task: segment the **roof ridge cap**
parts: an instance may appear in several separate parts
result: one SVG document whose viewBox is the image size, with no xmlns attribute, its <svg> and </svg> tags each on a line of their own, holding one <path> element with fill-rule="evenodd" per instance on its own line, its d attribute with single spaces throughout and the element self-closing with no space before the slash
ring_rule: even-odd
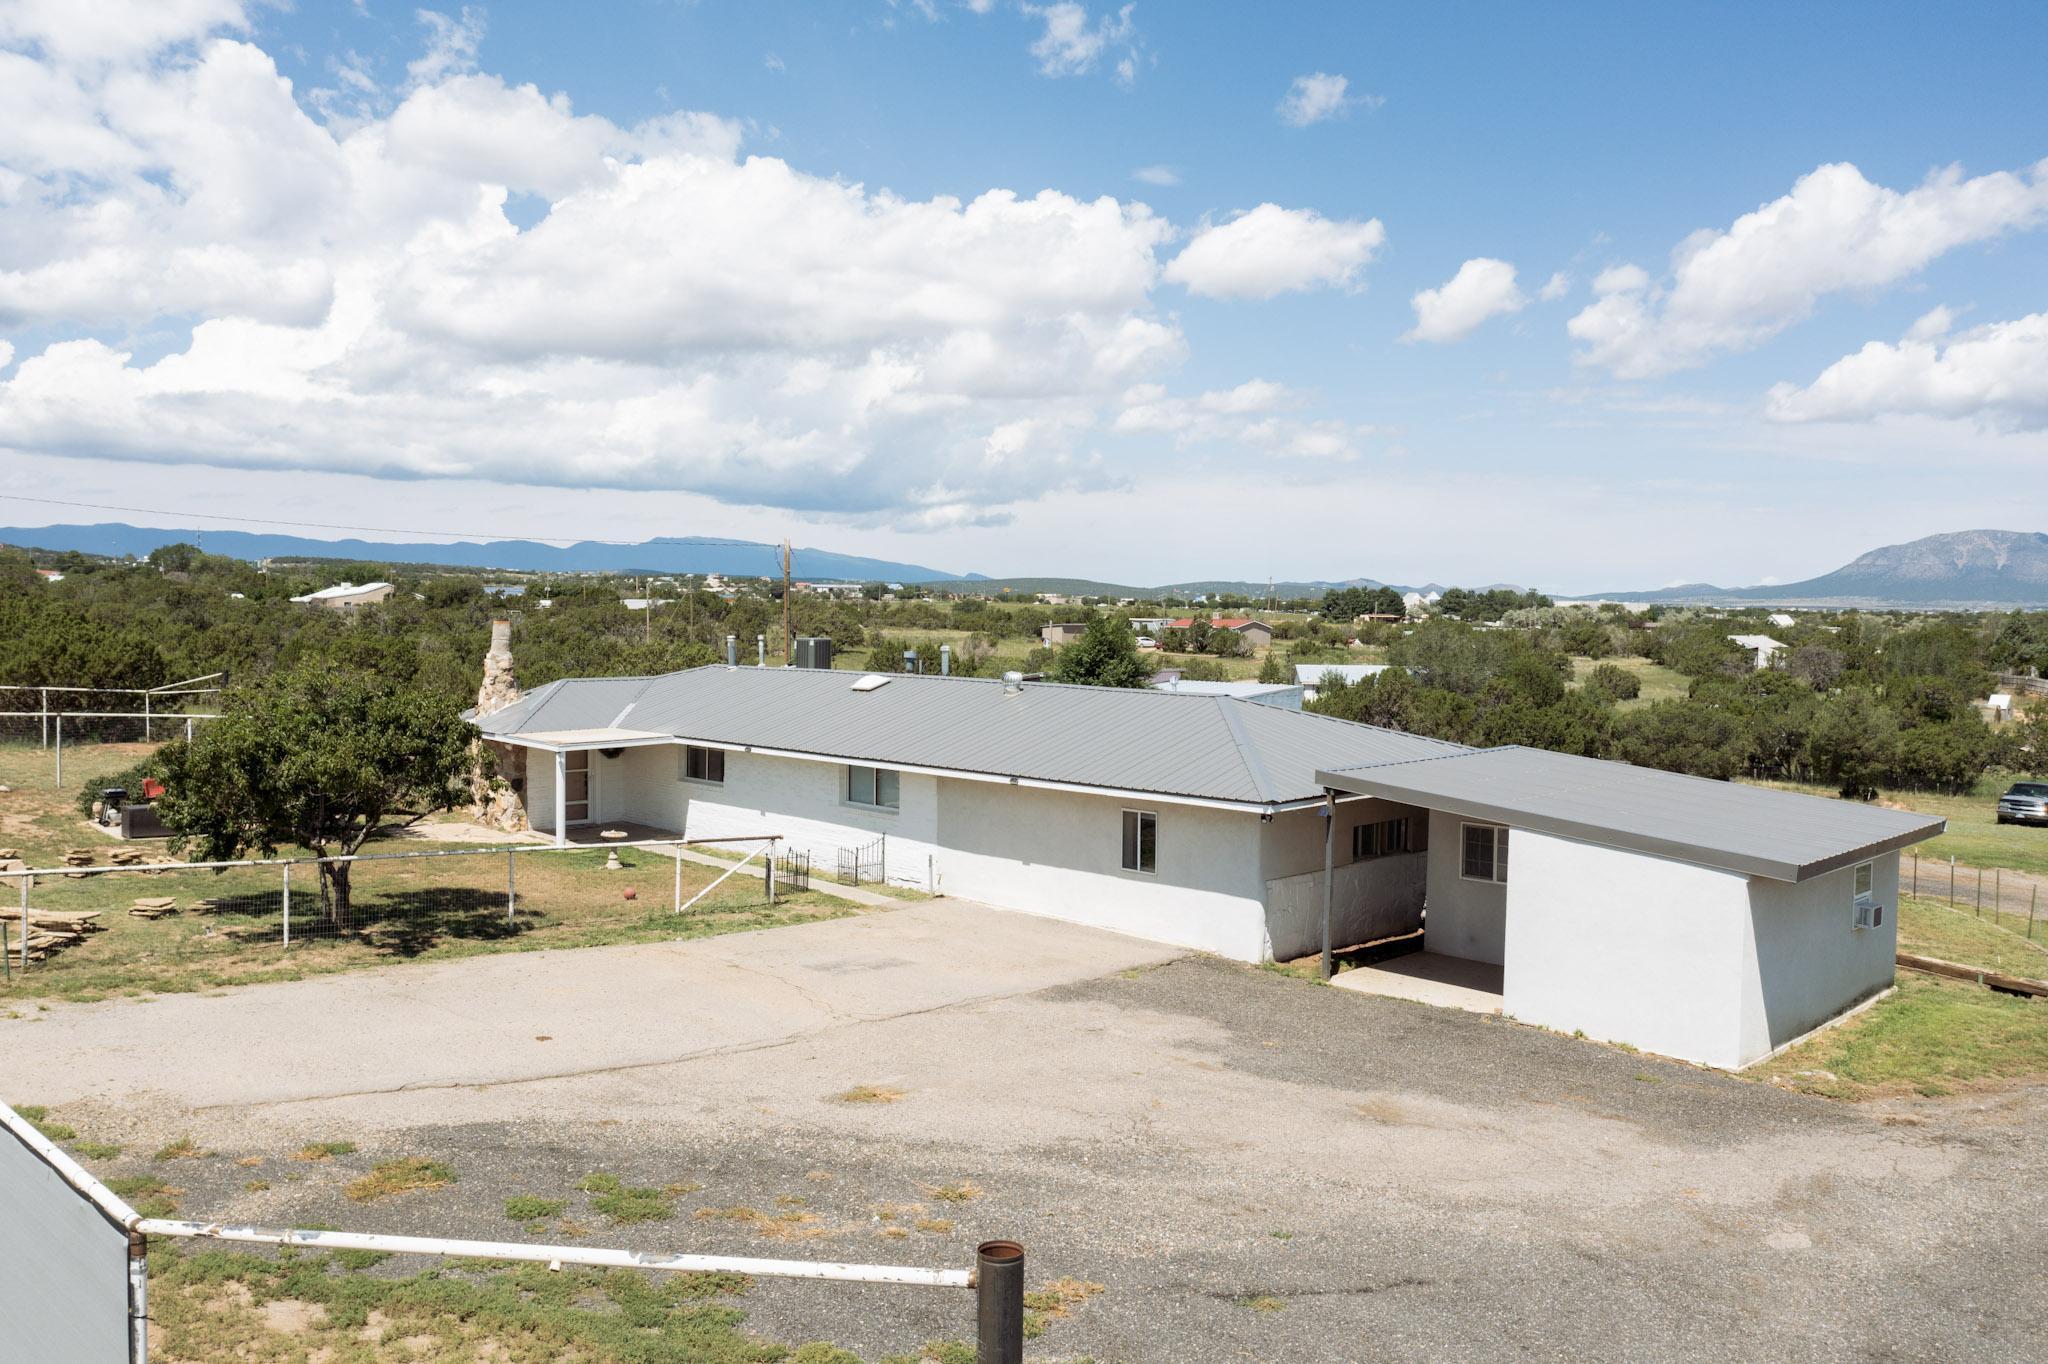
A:
<svg viewBox="0 0 2048 1364">
<path fill-rule="evenodd" d="M 1218 711 L 1231 737 L 1256 793 L 1261 800 L 1272 801 L 1278 799 L 1275 788 L 1241 720 L 1240 712 L 1221 703 L 1242 700 L 1226 696 L 1213 696 L 1209 698 L 1219 703 Z"/>
</svg>

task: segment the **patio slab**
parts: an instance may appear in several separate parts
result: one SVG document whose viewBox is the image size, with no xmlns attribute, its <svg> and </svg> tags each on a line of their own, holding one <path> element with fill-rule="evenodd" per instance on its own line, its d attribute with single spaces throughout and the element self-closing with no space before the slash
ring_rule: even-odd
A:
<svg viewBox="0 0 2048 1364">
<path fill-rule="evenodd" d="M 1503 968 L 1498 965 L 1423 952 L 1412 953 L 1343 972 L 1332 978 L 1331 985 L 1360 992 L 1402 998 L 1431 1005 L 1484 1013 L 1499 1013 L 1502 1008 Z"/>
</svg>

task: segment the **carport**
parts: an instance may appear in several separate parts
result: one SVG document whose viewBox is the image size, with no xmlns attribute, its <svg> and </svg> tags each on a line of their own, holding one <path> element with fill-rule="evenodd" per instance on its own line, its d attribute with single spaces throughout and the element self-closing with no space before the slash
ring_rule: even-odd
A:
<svg viewBox="0 0 2048 1364">
<path fill-rule="evenodd" d="M 1943 831 L 1940 818 L 1527 748 L 1506 747 L 1317 772 L 1331 803 L 1344 794 L 1397 801 L 1429 810 L 1423 948 L 1435 958 L 1499 967 L 1502 1011 L 1521 1020 L 1724 1067 L 1746 1066 L 1893 984 L 1899 849 Z"/>
</svg>

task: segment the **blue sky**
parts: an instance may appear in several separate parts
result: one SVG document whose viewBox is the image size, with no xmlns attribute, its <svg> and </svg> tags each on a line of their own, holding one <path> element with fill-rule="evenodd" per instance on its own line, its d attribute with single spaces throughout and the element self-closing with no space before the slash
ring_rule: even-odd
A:
<svg viewBox="0 0 2048 1364">
<path fill-rule="evenodd" d="M 51 498 L 393 528 L 615 538 L 684 533 L 779 538 L 966 570 L 1160 581 L 1197 575 L 1515 581 L 1569 591 L 1810 576 L 1875 545 L 1954 528 L 2048 524 L 2048 81 L 2048 11 L 2036 6 L 1596 6 L 900 3 L 409 6 L 174 0 L 128 13 L 0 3 L 0 185 L 13 208 L 0 250 L 0 477 Z M 5 503 L 5 522 L 115 518 Z"/>
</svg>

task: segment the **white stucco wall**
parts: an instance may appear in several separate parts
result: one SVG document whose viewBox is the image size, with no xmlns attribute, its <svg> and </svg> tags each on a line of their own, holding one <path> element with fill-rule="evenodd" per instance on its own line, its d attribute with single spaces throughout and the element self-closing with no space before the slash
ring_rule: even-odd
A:
<svg viewBox="0 0 2048 1364">
<path fill-rule="evenodd" d="M 1751 972 L 1748 877 L 1517 829 L 1513 835 L 1507 898 L 1503 1009 L 1521 1021 L 1727 1068 L 1744 1064 L 1741 1028 L 1745 982 Z"/>
<path fill-rule="evenodd" d="M 1883 925 L 1857 930 L 1853 906 L 1853 865 L 1798 884 L 1755 878 L 1749 883 L 1748 943 L 1749 969 L 1742 983 L 1741 1051 L 1746 1061 L 1757 1059 L 1895 982 L 1899 854 L 1894 852 L 1872 859 L 1874 900 L 1883 907 Z"/>
<path fill-rule="evenodd" d="M 939 780 L 938 866 L 941 891 L 1010 909 L 1083 923 L 1249 961 L 1263 960 L 1267 950 L 1260 859 L 1260 822 L 1254 814 L 947 778 Z M 1157 814 L 1157 873 L 1128 872 L 1121 869 L 1122 812 L 1128 808 Z"/>
<path fill-rule="evenodd" d="M 1378 799 L 1341 801 L 1336 806 L 1334 858 L 1336 891 L 1332 901 L 1332 945 L 1343 947 L 1413 931 L 1420 926 L 1425 888 L 1426 853 L 1396 854 L 1354 863 L 1351 854 L 1354 828 L 1406 815 L 1426 828 L 1427 811 Z M 1324 820 L 1319 809 L 1282 812 L 1262 827 L 1261 854 L 1265 888 L 1268 949 L 1274 959 L 1287 960 L 1321 950 Z"/>
<path fill-rule="evenodd" d="M 1436 954 L 1502 965 L 1506 946 L 1507 888 L 1500 884 L 1462 878 L 1463 819 L 1441 812 L 1431 812 L 1427 866 L 1425 950 Z M 1510 837 L 1510 869 L 1513 876 L 1523 834 L 1516 832 Z"/>
</svg>

